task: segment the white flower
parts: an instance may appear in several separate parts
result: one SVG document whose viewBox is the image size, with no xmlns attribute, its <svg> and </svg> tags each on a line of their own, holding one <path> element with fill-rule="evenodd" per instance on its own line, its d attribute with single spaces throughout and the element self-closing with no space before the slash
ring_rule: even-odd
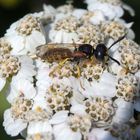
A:
<svg viewBox="0 0 140 140">
<path fill-rule="evenodd" d="M 115 74 L 121 74 L 121 70 L 123 70 L 123 68 L 126 72 L 137 73 L 139 70 L 140 52 L 139 45 L 133 41 L 129 39 L 125 39 L 123 40 L 118 44 L 113 47 L 112 48 L 112 49 L 114 52 L 112 56 L 114 58 L 120 62 L 122 64 L 119 66 L 118 67 L 116 63 L 112 63 L 110 67 Z M 114 51 L 113 49 L 114 47 Z"/>
<path fill-rule="evenodd" d="M 19 72 L 20 67 L 20 63 L 17 57 L 12 56 L 8 54 L 6 55 L 0 56 L 0 77 L 6 78 L 10 78 L 9 77 L 14 75 L 17 74 L 18 70 Z"/>
<path fill-rule="evenodd" d="M 106 20 L 105 19 L 105 18 L 102 12 L 98 10 L 96 10 L 96 12 L 95 10 L 93 14 L 95 14 L 90 18 L 90 22 L 93 24 L 97 25 Z"/>
<path fill-rule="evenodd" d="M 61 140 L 59 139 L 63 140 L 67 140 L 65 139 L 70 140 L 81 140 L 82 137 L 80 133 L 76 132 L 78 133 L 73 132 L 67 125 L 68 124 L 63 123 L 59 125 L 56 125 L 54 128 L 54 130 L 55 140 Z"/>
<path fill-rule="evenodd" d="M 74 9 L 74 12 L 73 10 L 72 15 L 76 17 L 78 19 L 79 19 L 88 11 L 84 9 Z"/>
<path fill-rule="evenodd" d="M 86 138 L 89 132 L 91 126 L 91 122 L 89 118 L 87 117 L 89 116 L 70 115 L 72 116 L 69 116 L 65 122 L 57 125 L 54 125 L 54 135 L 56 140 L 61 140 L 59 139 L 64 140 L 66 139 L 71 140 L 81 140 L 82 136 L 85 138 Z"/>
<path fill-rule="evenodd" d="M 118 77 L 118 81 L 116 85 L 116 96 L 119 98 L 121 98 L 125 100 L 126 101 L 133 102 L 135 99 L 136 98 L 140 96 L 139 93 L 138 81 L 137 80 L 135 76 L 131 74 L 126 74 L 128 75 Z"/>
<path fill-rule="evenodd" d="M 29 99 L 33 99 L 31 98 L 35 97 L 36 93 L 36 91 L 32 83 L 27 80 L 16 77 L 15 77 L 13 78 L 12 79 L 12 80 L 10 84 L 9 91 L 8 90 L 7 100 L 11 103 L 15 101 L 15 99 L 21 96 L 26 98 Z"/>
<path fill-rule="evenodd" d="M 33 63 L 33 61 L 30 57 L 26 56 L 20 56 L 18 57 L 20 64 L 20 68 L 16 76 L 16 77 L 25 79 L 30 81 L 33 82 L 33 76 L 37 75 L 36 74 L 35 67 Z"/>
<path fill-rule="evenodd" d="M 38 139 L 42 140 L 40 139 L 45 140 L 53 140 L 53 138 L 52 131 L 53 131 L 51 126 L 48 122 L 38 121 L 37 122 L 33 122 L 29 123 L 29 125 L 27 131 L 27 136 L 26 140 L 38 140 L 36 139 L 40 140 Z"/>
<path fill-rule="evenodd" d="M 52 24 L 51 25 L 51 30 L 49 32 L 49 39 L 54 43 L 74 43 L 72 42 L 77 40 L 77 35 L 76 30 L 80 24 L 79 20 L 77 19 L 75 18 L 77 17 L 72 16 L 68 16 L 61 19 L 57 20 L 55 20 L 57 21 Z"/>
<path fill-rule="evenodd" d="M 102 12 L 98 10 L 92 11 L 94 12 L 90 11 L 81 9 L 75 9 L 72 14 L 74 16 L 80 20 L 82 20 L 83 23 L 89 22 L 96 25 L 100 24 L 101 22 L 105 21 L 105 18 Z"/>
<path fill-rule="evenodd" d="M 92 80 L 94 81 L 89 81 L 82 78 L 79 79 L 80 81 L 78 88 L 81 93 L 86 97 L 96 97 L 94 96 L 103 97 L 114 97 L 115 95 L 115 89 L 116 91 L 115 86 L 116 80 L 115 76 L 105 71 L 101 76 L 99 80 L 100 81 Z"/>
<path fill-rule="evenodd" d="M 115 107 L 112 101 L 112 100 L 105 98 L 97 98 L 99 97 L 95 98 L 89 99 L 84 100 L 82 104 L 76 104 L 72 106 L 70 112 L 78 115 L 88 115 L 90 118 L 94 126 L 99 127 L 107 127 L 112 123 L 112 119 L 115 114 Z"/>
<path fill-rule="evenodd" d="M 124 9 L 127 10 L 133 17 L 135 14 L 135 13 L 133 9 L 131 7 L 124 3 L 119 0 L 88 0 L 84 1 L 88 4 L 88 10 L 92 11 L 97 10 L 98 10 L 102 11 L 106 18 L 107 19 L 111 20 L 111 19 L 122 17 L 124 13 Z"/>
<path fill-rule="evenodd" d="M 37 77 L 36 75 L 37 81 L 37 83 L 36 83 L 38 90 L 42 90 L 42 91 L 46 92 L 50 85 L 51 85 L 52 81 L 52 79 L 49 75 L 51 71 L 49 67 L 50 67 L 48 63 L 44 63 L 39 60 L 40 61 L 36 61 L 37 73 Z"/>
<path fill-rule="evenodd" d="M 89 9 L 82 9 L 74 8 L 71 4 L 62 6 L 55 8 L 50 5 L 43 5 L 44 11 L 37 13 L 29 14 L 11 25 L 4 38 L 0 38 L 0 91 L 4 91 L 9 86 L 6 97 L 11 106 L 4 114 L 4 120 L 3 125 L 7 133 L 12 136 L 16 136 L 23 133 L 26 140 L 117 140 L 136 139 L 136 134 L 139 140 L 139 124 L 138 115 L 140 111 L 140 52 L 139 45 L 132 40 L 136 36 L 131 29 L 132 23 L 126 23 L 124 19 L 120 19 L 124 13 L 124 8 L 134 14 L 132 9 L 119 0 L 85 0 Z M 88 44 L 93 47 L 91 56 L 77 60 L 74 58 L 80 57 L 81 51 L 78 47 L 82 44 Z M 97 45 L 103 43 L 107 48 L 107 55 L 101 63 L 95 55 Z M 122 40 L 118 42 L 110 48 L 110 46 L 123 36 Z M 116 63 L 111 57 L 117 60 L 120 64 Z M 89 51 L 86 47 L 84 51 Z M 67 59 L 62 60 L 64 56 Z"/>
<path fill-rule="evenodd" d="M 106 2 L 100 2 L 100 0 L 89 0 L 91 1 L 87 0 L 86 3 L 88 3 L 88 10 L 91 11 L 98 10 L 102 11 L 104 15 L 106 18 L 107 19 L 111 20 L 117 17 L 118 17 L 118 18 L 123 16 L 124 12 L 121 6 L 120 5 L 120 4 L 113 5 L 113 4 Z"/>
<path fill-rule="evenodd" d="M 133 103 L 124 101 L 123 99 L 119 99 L 115 100 L 115 102 L 117 106 L 116 114 L 115 115 L 113 119 L 113 122 L 118 123 L 122 124 L 120 123 L 126 123 L 127 122 L 132 118 L 133 114 L 134 107 Z"/>
<path fill-rule="evenodd" d="M 74 9 L 74 7 L 70 4 L 64 4 L 66 5 L 59 6 L 57 9 L 58 13 L 62 13 L 66 14 L 71 13 Z"/>
<path fill-rule="evenodd" d="M 7 41 L 5 37 L 1 37 L 3 38 L 0 38 L 0 54 L 3 55 L 9 54 L 11 50 L 11 46 L 9 42 Z"/>
<path fill-rule="evenodd" d="M 117 140 L 117 138 L 113 137 L 109 131 L 105 131 L 104 129 L 100 128 L 93 128 L 91 132 L 89 133 L 88 140 Z"/>
<path fill-rule="evenodd" d="M 10 29 L 8 29 L 6 34 L 5 35 L 6 39 L 8 40 L 11 45 L 12 49 L 11 54 L 16 55 L 22 55 L 26 54 L 31 53 L 31 54 L 35 52 L 35 48 L 40 45 L 45 44 L 45 38 L 43 34 L 41 31 L 39 23 L 37 19 L 39 18 L 37 17 L 41 17 L 42 13 L 37 13 L 39 14 L 34 13 L 36 14 L 29 14 L 24 17 L 18 21 L 16 22 L 11 25 Z"/>
<path fill-rule="evenodd" d="M 12 114 L 11 109 L 7 109 L 4 113 L 4 120 L 3 125 L 5 129 L 5 131 L 6 131 L 8 135 L 15 136 L 16 136 L 27 127 L 27 123 L 25 122 L 21 119 L 14 119 L 12 116 Z"/>
<path fill-rule="evenodd" d="M 58 111 L 60 112 L 56 112 L 49 121 L 49 123 L 53 125 L 62 123 L 66 121 L 67 120 L 69 111 Z"/>
<path fill-rule="evenodd" d="M 131 27 L 133 23 L 126 23 L 126 22 L 122 20 L 117 19 L 113 21 L 107 21 L 102 23 L 101 26 L 101 30 L 106 38 L 109 37 L 107 38 L 111 38 L 115 41 L 119 39 L 121 37 L 125 35 L 130 39 L 134 39 L 135 35 L 132 30 Z"/>
<path fill-rule="evenodd" d="M 43 16 L 45 17 L 45 21 L 48 17 L 49 18 L 52 20 L 54 19 L 55 15 L 57 12 L 55 8 L 53 6 L 44 4 L 43 7 L 44 11 L 44 15 Z"/>
</svg>

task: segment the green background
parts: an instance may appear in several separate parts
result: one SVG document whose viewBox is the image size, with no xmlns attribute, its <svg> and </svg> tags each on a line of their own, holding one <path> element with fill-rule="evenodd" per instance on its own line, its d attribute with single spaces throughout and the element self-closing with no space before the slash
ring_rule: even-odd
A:
<svg viewBox="0 0 140 140">
<path fill-rule="evenodd" d="M 28 13 L 42 10 L 42 3 L 51 4 L 55 7 L 65 3 L 65 0 L 0 0 L 0 36 L 1 38 L 4 34 L 7 28 L 9 28 L 10 24 L 22 17 L 26 14 Z M 135 31 L 136 35 L 136 42 L 139 43 L 140 43 L 140 0 L 124 0 L 124 2 L 132 6 L 133 8 L 136 12 L 136 16 L 131 18 L 127 12 L 125 16 L 124 15 L 124 19 L 128 22 L 134 21 L 133 30 Z M 12 138 L 6 134 L 4 130 L 2 125 L 3 119 L 3 113 L 5 109 L 9 107 L 9 106 L 5 98 L 4 92 L 3 94 L 0 94 L 0 140 L 16 140 L 17 136 L 16 138 Z M 74 6 L 79 7 L 85 8 L 86 6 L 87 5 L 83 4 L 83 0 L 75 0 L 74 2 Z M 20 138 L 19 136 L 18 138 Z"/>
</svg>

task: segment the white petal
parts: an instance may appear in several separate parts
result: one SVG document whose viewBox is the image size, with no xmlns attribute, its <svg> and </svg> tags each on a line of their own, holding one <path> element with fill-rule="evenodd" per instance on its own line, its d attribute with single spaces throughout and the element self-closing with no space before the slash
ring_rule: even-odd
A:
<svg viewBox="0 0 140 140">
<path fill-rule="evenodd" d="M 105 16 L 110 19 L 112 19 L 116 16 L 116 12 L 115 14 L 114 9 L 111 8 L 113 7 L 108 4 L 104 4 L 96 2 L 97 3 L 93 3 L 88 5 L 88 9 L 89 11 L 93 11 L 94 13 L 94 10 L 98 10 L 102 11 Z"/>
<path fill-rule="evenodd" d="M 102 12 L 98 10 L 94 11 L 94 16 L 90 18 L 90 22 L 96 25 L 100 24 L 101 22 L 105 21 L 105 18 Z"/>
<path fill-rule="evenodd" d="M 132 118 L 133 114 L 133 110 L 134 108 L 132 103 L 124 101 L 123 99 L 118 99 L 114 101 L 116 102 L 114 103 L 116 103 L 118 107 L 116 111 L 116 113 L 113 119 L 114 122 L 117 123 L 123 123 L 127 122 Z"/>
<path fill-rule="evenodd" d="M 23 55 L 27 53 L 27 50 L 25 50 L 25 40 L 26 42 L 25 38 L 22 37 L 18 35 L 14 34 L 12 36 L 8 37 L 7 38 L 7 39 L 11 45 L 12 49 L 11 54 L 14 55 Z"/>
<path fill-rule="evenodd" d="M 74 32 L 72 32 L 68 33 L 62 30 L 59 31 L 51 30 L 49 34 L 49 36 L 50 40 L 54 43 L 73 43 L 73 39 L 76 43 L 76 40 L 78 40 L 78 35 Z"/>
<path fill-rule="evenodd" d="M 20 119 L 15 120 L 15 119 L 12 118 L 11 110 L 9 109 L 5 111 L 4 115 L 4 119 L 3 126 L 5 127 L 5 131 L 6 131 L 8 135 L 15 136 L 16 136 L 27 127 L 27 123 L 25 123 Z"/>
<path fill-rule="evenodd" d="M 135 16 L 135 12 L 133 8 L 125 3 L 123 3 L 123 8 L 129 12 L 131 16 Z"/>
<path fill-rule="evenodd" d="M 78 105 L 73 105 L 70 110 L 70 112 L 75 114 L 82 115 L 86 115 L 85 109 L 87 108 L 83 105 L 77 104 Z"/>
<path fill-rule="evenodd" d="M 50 124 L 47 122 L 43 122 L 39 121 L 41 122 L 33 122 L 29 123 L 28 129 L 27 130 L 27 134 L 31 135 L 39 133 L 45 133 L 52 132 L 52 128 Z"/>
<path fill-rule="evenodd" d="M 89 133 L 88 140 L 117 140 L 117 138 L 113 137 L 109 132 L 104 130 L 105 129 L 97 128 L 93 128 L 95 129 L 91 129 L 93 130 Z"/>
<path fill-rule="evenodd" d="M 57 124 L 65 122 L 68 116 L 68 111 L 60 111 L 56 113 L 55 113 L 51 120 L 48 122 L 52 124 Z"/>
<path fill-rule="evenodd" d="M 115 92 L 116 88 L 115 87 L 116 81 L 115 76 L 114 76 L 111 74 L 107 72 L 104 72 L 100 78 L 100 81 L 99 82 L 95 81 L 89 82 L 87 80 L 83 79 L 81 79 L 81 84 L 79 84 L 79 89 L 80 91 L 84 96 L 90 98 L 88 97 L 93 97 L 97 96 L 102 97 L 102 96 L 107 97 L 113 97 L 115 96 Z M 84 89 L 82 88 L 83 87 L 84 87 Z M 81 86 L 82 85 L 82 87 Z"/>
<path fill-rule="evenodd" d="M 74 16 L 79 19 L 83 16 L 83 13 L 84 15 L 87 10 L 83 9 L 75 9 L 72 14 Z"/>
<path fill-rule="evenodd" d="M 67 140 L 65 139 L 70 140 L 81 140 L 81 134 L 78 132 L 73 132 L 71 129 L 67 128 L 69 127 L 64 124 L 61 124 L 59 125 L 54 126 L 54 130 L 55 140 Z"/>
<path fill-rule="evenodd" d="M 34 87 L 33 88 L 33 84 L 28 81 L 24 79 L 18 79 L 17 77 L 13 77 L 10 87 L 10 92 L 7 96 L 7 100 L 11 103 L 13 102 L 15 98 L 17 98 L 21 93 L 26 97 L 24 98 L 31 99 L 34 97 L 35 97 L 36 93 L 36 91 Z"/>
<path fill-rule="evenodd" d="M 43 4 L 43 8 L 45 12 L 45 16 L 48 17 L 49 16 L 53 17 L 56 13 L 57 12 L 55 8 L 51 5 L 49 5 Z"/>
<path fill-rule="evenodd" d="M 37 47 L 46 43 L 44 35 L 40 32 L 38 31 L 33 31 L 31 35 L 27 37 L 26 38 L 26 44 L 25 44 L 27 51 L 32 52 L 30 53 L 35 53 L 36 47 Z"/>
</svg>

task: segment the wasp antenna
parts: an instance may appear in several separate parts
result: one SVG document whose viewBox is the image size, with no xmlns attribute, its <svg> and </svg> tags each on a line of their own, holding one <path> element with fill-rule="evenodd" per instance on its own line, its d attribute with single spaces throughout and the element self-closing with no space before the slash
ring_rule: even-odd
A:
<svg viewBox="0 0 140 140">
<path fill-rule="evenodd" d="M 108 49 L 109 50 L 116 44 L 122 40 L 126 37 L 126 33 L 125 35 L 121 37 L 112 44 Z"/>
<path fill-rule="evenodd" d="M 108 57 L 119 65 L 120 65 L 120 62 L 117 60 L 108 55 Z"/>
</svg>

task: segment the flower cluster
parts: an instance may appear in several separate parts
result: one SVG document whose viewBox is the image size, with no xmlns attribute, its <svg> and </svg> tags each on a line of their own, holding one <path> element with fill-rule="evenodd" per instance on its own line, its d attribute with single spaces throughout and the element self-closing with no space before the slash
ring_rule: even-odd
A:
<svg viewBox="0 0 140 140">
<path fill-rule="evenodd" d="M 131 27 L 133 23 L 127 23 L 122 18 L 125 8 L 129 11 L 131 15 L 135 15 L 132 9 L 120 0 L 84 0 L 87 4 L 87 9 L 81 9 L 75 8 L 70 4 L 68 4 L 55 8 L 50 5 L 44 5 L 44 10 L 38 13 L 28 14 L 21 19 L 11 25 L 4 36 L 0 40 L 0 91 L 7 87 L 6 99 L 10 103 L 11 107 L 4 112 L 4 120 L 3 125 L 8 135 L 15 136 L 24 133 L 25 140 L 115 140 L 135 140 L 140 139 L 140 121 L 139 117 L 140 113 L 140 48 L 138 44 L 133 41 L 135 35 Z"/>
</svg>

